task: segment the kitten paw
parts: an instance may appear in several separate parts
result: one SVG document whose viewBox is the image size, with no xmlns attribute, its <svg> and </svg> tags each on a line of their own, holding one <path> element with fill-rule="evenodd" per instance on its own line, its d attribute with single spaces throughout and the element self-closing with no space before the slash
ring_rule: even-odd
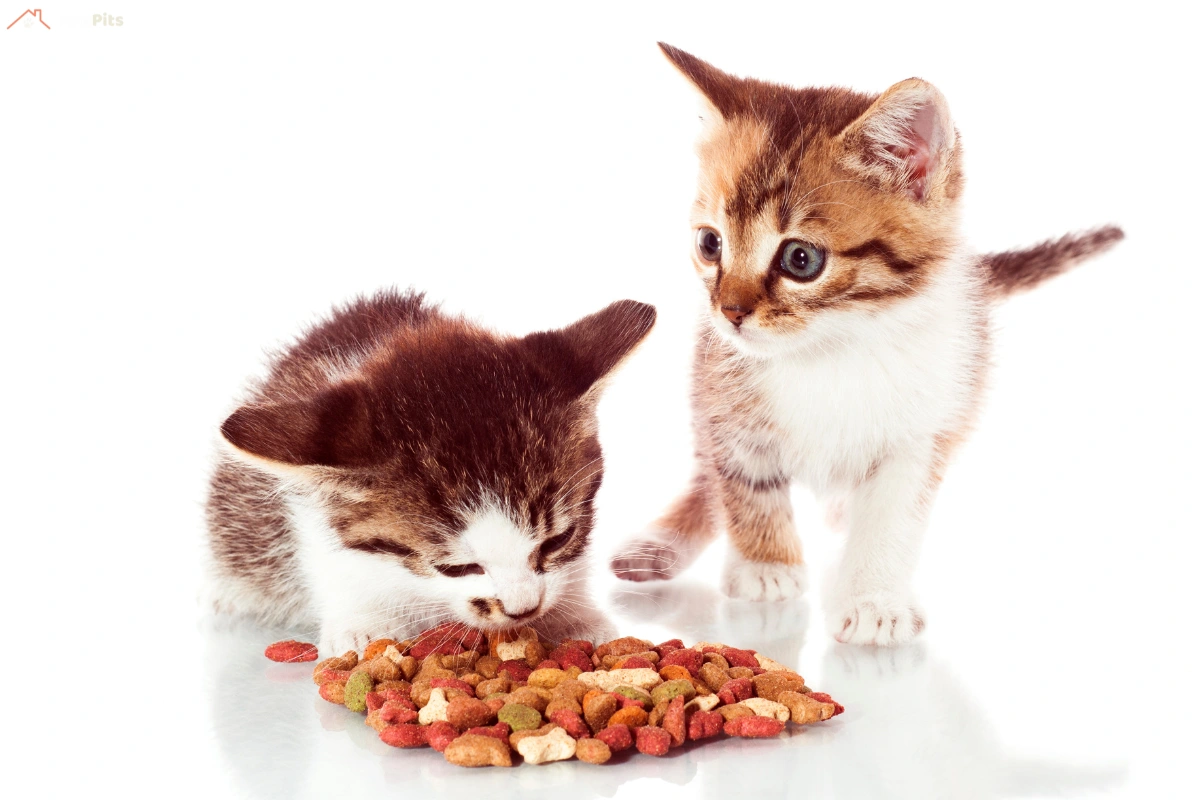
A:
<svg viewBox="0 0 1200 800">
<path fill-rule="evenodd" d="M 896 646 L 911 642 L 923 629 L 925 624 L 923 614 L 914 602 L 902 595 L 876 592 L 868 594 L 854 594 L 834 603 L 827 615 L 827 623 L 838 642 L 857 645 Z"/>
<path fill-rule="evenodd" d="M 807 587 L 807 574 L 803 564 L 786 564 L 748 561 L 732 550 L 726 563 L 721 586 L 726 595 L 734 599 L 757 601 L 775 601 L 795 599 L 803 595 Z"/>
<path fill-rule="evenodd" d="M 678 535 L 659 529 L 653 529 L 645 534 L 627 542 L 618 549 L 610 564 L 612 572 L 620 579 L 638 582 L 671 579 L 688 567 L 696 555 L 683 546 Z"/>
</svg>

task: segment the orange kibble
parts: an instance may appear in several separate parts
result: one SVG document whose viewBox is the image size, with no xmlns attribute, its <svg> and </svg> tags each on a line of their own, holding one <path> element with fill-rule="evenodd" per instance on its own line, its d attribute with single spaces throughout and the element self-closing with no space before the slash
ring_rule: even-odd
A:
<svg viewBox="0 0 1200 800">
<path fill-rule="evenodd" d="M 618 711 L 609 718 L 607 726 L 619 724 L 626 725 L 631 728 L 637 728 L 648 724 L 648 713 L 642 708 L 635 706 L 628 706 Z"/>
</svg>

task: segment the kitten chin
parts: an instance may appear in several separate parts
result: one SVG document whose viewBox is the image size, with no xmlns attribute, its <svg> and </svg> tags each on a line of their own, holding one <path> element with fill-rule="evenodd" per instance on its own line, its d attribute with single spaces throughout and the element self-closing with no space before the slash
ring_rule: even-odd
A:
<svg viewBox="0 0 1200 800">
<path fill-rule="evenodd" d="M 439 312 L 416 293 L 382 292 L 339 309 L 273 358 L 268 378 L 252 386 L 246 401 L 223 423 L 224 451 L 212 478 L 207 507 L 214 609 L 271 622 L 316 627 L 322 652 L 344 652 L 381 636 L 404 637 L 449 618 L 485 630 L 530 625 L 551 636 L 608 634 L 612 628 L 590 602 L 585 576 L 595 501 L 603 468 L 594 409 L 605 380 L 648 333 L 654 322 L 654 308 L 631 301 L 618 302 L 563 329 L 510 338 Z"/>
</svg>

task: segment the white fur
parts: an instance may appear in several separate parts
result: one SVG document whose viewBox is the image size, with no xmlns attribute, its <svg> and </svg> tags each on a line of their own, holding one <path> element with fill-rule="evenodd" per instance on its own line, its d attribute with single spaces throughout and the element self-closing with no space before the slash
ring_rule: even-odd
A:
<svg viewBox="0 0 1200 800">
<path fill-rule="evenodd" d="M 826 609 L 830 624 L 839 640 L 892 645 L 911 639 L 923 624 L 911 596 L 910 583 L 927 517 L 937 435 L 956 431 L 969 419 L 976 389 L 972 379 L 982 359 L 980 294 L 970 258 L 964 253 L 939 269 L 921 292 L 884 310 L 823 312 L 801 333 L 783 339 L 755 328 L 752 316 L 738 331 L 718 314 L 711 321 L 716 331 L 755 362 L 747 372 L 754 382 L 745 388 L 767 404 L 773 424 L 771 431 L 743 428 L 741 441 L 732 449 L 742 455 L 750 475 L 787 474 L 833 500 L 844 504 L 848 538 L 843 561 Z M 729 565 L 726 587 L 733 596 L 756 599 L 763 593 L 744 563 Z"/>
</svg>

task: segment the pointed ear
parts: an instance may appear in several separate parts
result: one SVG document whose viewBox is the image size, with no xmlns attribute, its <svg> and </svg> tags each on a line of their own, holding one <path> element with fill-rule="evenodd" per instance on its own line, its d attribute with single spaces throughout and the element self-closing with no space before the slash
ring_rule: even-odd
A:
<svg viewBox="0 0 1200 800">
<path fill-rule="evenodd" d="M 945 98 L 933 85 L 913 77 L 896 84 L 881 95 L 865 113 L 847 127 L 839 136 L 845 148 L 847 166 L 875 178 L 886 188 L 903 193 L 918 203 L 939 192 L 945 181 L 956 142 L 956 135 Z"/>
<path fill-rule="evenodd" d="M 702 60 L 686 52 L 659 41 L 658 46 L 667 58 L 702 94 L 715 114 L 727 119 L 741 104 L 740 79 L 722 71 Z"/>
<path fill-rule="evenodd" d="M 220 426 L 223 437 L 245 457 L 268 468 L 284 468 L 314 466 L 337 467 L 362 467 L 376 461 L 374 428 L 368 398 L 358 385 L 344 384 L 327 390 L 315 398 L 285 403 L 250 404 L 239 408 Z"/>
<path fill-rule="evenodd" d="M 575 396 L 583 395 L 615 369 L 648 334 L 656 321 L 656 311 L 653 306 L 630 300 L 621 300 L 560 330 L 530 334 L 524 341 L 542 361 L 555 371 L 570 393 Z"/>
</svg>

